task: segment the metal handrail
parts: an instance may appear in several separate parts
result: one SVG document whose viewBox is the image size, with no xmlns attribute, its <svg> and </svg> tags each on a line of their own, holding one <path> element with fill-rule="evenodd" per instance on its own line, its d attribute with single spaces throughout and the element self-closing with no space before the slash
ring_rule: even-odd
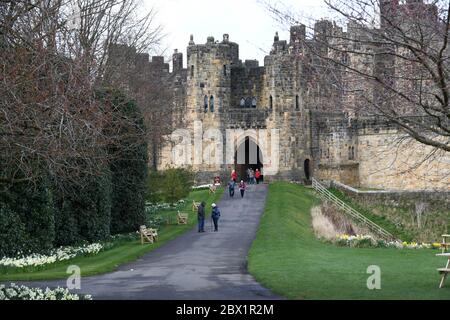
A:
<svg viewBox="0 0 450 320">
<path fill-rule="evenodd" d="M 337 197 L 323 186 L 314 178 L 312 178 L 312 185 L 314 189 L 323 197 L 328 200 L 329 200 L 341 209 L 346 213 L 364 224 L 371 230 L 379 235 L 383 238 L 388 240 L 392 240 L 396 238 L 389 232 L 383 228 L 366 217 L 343 201 Z"/>
</svg>

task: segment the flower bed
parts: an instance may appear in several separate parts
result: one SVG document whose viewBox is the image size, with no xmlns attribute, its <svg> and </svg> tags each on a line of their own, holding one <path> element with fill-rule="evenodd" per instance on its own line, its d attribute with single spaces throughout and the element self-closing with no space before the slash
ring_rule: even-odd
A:
<svg viewBox="0 0 450 320">
<path fill-rule="evenodd" d="M 85 255 L 94 255 L 100 252 L 105 247 L 101 244 L 97 243 L 93 243 L 79 247 L 62 247 L 52 251 L 48 255 L 38 254 L 33 254 L 25 256 L 21 256 L 20 254 L 18 258 L 13 258 L 3 257 L 0 261 L 0 267 L 20 268 L 29 267 L 36 267 L 61 261 L 69 260 L 78 256 Z"/>
<path fill-rule="evenodd" d="M 333 243 L 340 246 L 359 247 L 367 247 L 386 248 L 409 249 L 436 249 L 440 248 L 440 243 L 425 243 L 407 242 L 395 241 L 375 240 L 372 236 L 368 235 L 357 235 L 353 236 L 344 234 L 336 237 Z"/>
<path fill-rule="evenodd" d="M 192 188 L 194 190 L 208 190 L 211 186 L 213 184 L 206 184 L 204 185 L 193 186 Z"/>
<path fill-rule="evenodd" d="M 8 287 L 4 285 L 0 285 L 0 300 L 92 300 L 92 297 L 89 295 L 79 295 L 71 293 L 68 289 L 59 287 L 53 290 L 48 288 L 44 290 L 37 288 L 30 288 L 22 285 L 20 286 L 13 283 Z"/>
<path fill-rule="evenodd" d="M 178 209 L 185 205 L 186 201 L 187 200 L 183 200 L 183 199 L 171 204 L 167 203 L 146 203 L 146 212 L 151 214 L 155 213 L 159 211 L 168 210 Z"/>
<path fill-rule="evenodd" d="M 165 223 L 170 220 L 167 215 L 172 211 L 180 210 L 186 206 L 186 200 L 182 199 L 172 204 L 166 203 L 146 203 L 146 209 L 147 217 L 146 221 L 147 225 L 152 227 L 158 229 Z"/>
</svg>

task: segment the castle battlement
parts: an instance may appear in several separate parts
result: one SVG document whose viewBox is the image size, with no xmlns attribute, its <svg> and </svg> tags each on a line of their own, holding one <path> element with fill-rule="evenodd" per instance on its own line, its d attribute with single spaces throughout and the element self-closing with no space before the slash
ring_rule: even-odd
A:
<svg viewBox="0 0 450 320">
<path fill-rule="evenodd" d="M 169 74 L 169 66 L 163 57 L 151 57 L 147 54 L 137 54 L 135 49 L 120 45 L 113 47 L 110 58 L 123 67 L 132 68 L 128 89 L 137 84 L 136 80 L 154 79 L 173 92 L 173 102 L 160 108 L 168 108 L 168 122 L 176 129 L 186 129 L 193 134 L 195 125 L 200 124 L 205 130 L 213 129 L 225 138 L 227 128 L 248 131 L 261 130 L 278 132 L 279 138 L 278 171 L 277 178 L 307 180 L 314 176 L 320 179 L 337 180 L 353 186 L 384 188 L 393 188 L 413 186 L 420 187 L 425 178 L 416 178 L 414 174 L 428 174 L 419 170 L 398 179 L 387 179 L 379 172 L 384 165 L 389 175 L 399 174 L 404 163 L 421 156 L 422 145 L 408 146 L 405 151 L 408 156 L 396 155 L 391 149 L 393 142 L 404 138 L 405 134 L 397 125 L 373 114 L 365 100 L 350 92 L 362 92 L 366 95 L 374 95 L 374 88 L 371 84 L 344 74 L 335 75 L 336 70 L 332 70 L 311 52 L 311 48 L 327 53 L 327 41 L 340 41 L 332 44 L 370 53 L 363 60 L 350 53 L 341 57 L 343 63 L 371 68 L 376 65 L 374 72 L 383 72 L 382 63 L 377 56 L 378 48 L 370 40 L 377 32 L 349 22 L 345 30 L 328 19 L 315 22 L 313 35 L 307 39 L 305 25 L 291 26 L 289 40 L 282 40 L 276 32 L 270 54 L 265 57 L 263 66 L 256 60 L 239 60 L 239 44 L 230 41 L 230 35 L 224 34 L 221 41 L 209 36 L 204 43 L 196 44 L 192 34 L 186 49 L 186 60 L 187 68 L 183 68 L 184 54 L 176 49 L 172 55 L 173 70 Z M 194 164 L 193 169 L 199 172 L 206 182 L 211 178 L 231 169 L 231 164 Z M 171 143 L 161 147 L 158 165 L 160 169 L 173 166 Z M 449 172 L 448 160 L 440 162 L 434 170 Z M 396 8 L 396 1 L 385 2 L 387 7 L 405 11 L 407 7 Z M 339 77 L 353 90 L 335 84 Z M 251 164 L 235 165 L 238 171 L 243 172 Z M 355 47 L 355 38 L 368 41 Z M 253 168 L 264 169 L 265 163 L 259 162 Z M 410 7 L 419 8 L 420 4 L 409 2 Z M 442 184 L 436 183 L 435 188 L 443 188 Z M 212 144 L 205 142 L 204 149 Z M 120 60 L 121 55 L 129 58 Z M 267 157 L 267 150 L 262 151 Z"/>
</svg>

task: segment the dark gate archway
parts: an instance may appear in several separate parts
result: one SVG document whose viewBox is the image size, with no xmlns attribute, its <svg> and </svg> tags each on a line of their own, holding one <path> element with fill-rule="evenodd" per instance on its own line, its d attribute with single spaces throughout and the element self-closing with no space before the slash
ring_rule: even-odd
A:
<svg viewBox="0 0 450 320">
<path fill-rule="evenodd" d="M 241 180 L 247 181 L 247 169 L 250 168 L 254 170 L 258 169 L 263 174 L 263 160 L 262 153 L 258 145 L 253 140 L 247 137 L 238 147 L 235 154 L 235 165 L 236 171 L 238 175 L 238 179 Z"/>
<path fill-rule="evenodd" d="M 310 164 L 310 160 L 308 159 L 307 158 L 304 162 L 304 172 L 306 180 L 309 181 L 311 178 Z"/>
</svg>

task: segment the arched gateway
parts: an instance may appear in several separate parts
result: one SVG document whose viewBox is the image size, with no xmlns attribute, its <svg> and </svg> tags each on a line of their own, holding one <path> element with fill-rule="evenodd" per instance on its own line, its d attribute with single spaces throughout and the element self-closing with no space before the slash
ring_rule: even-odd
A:
<svg viewBox="0 0 450 320">
<path fill-rule="evenodd" d="M 263 155 L 262 151 L 257 143 L 253 138 L 249 137 L 245 137 L 245 139 L 238 144 L 235 154 L 234 162 L 236 170 L 238 174 L 239 179 L 247 180 L 247 169 L 252 168 L 255 172 L 257 168 L 263 175 Z"/>
</svg>

